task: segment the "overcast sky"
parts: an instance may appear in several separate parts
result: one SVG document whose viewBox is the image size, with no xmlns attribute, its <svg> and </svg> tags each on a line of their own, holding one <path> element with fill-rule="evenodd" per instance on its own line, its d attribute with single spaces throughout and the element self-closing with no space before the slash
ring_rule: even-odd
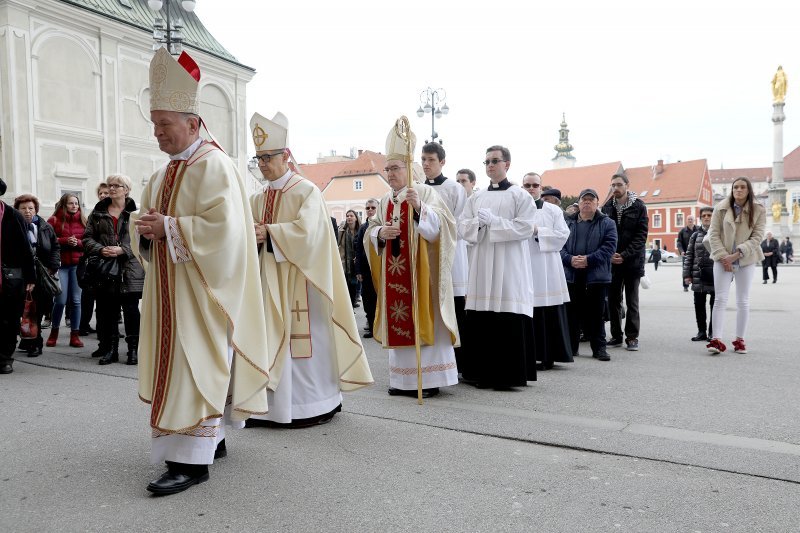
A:
<svg viewBox="0 0 800 533">
<path fill-rule="evenodd" d="M 518 181 L 527 172 L 551 169 L 561 116 L 565 113 L 578 166 L 621 160 L 626 167 L 706 158 L 710 169 L 771 166 L 773 141 L 771 79 L 780 64 L 788 74 L 784 154 L 800 144 L 800 4 L 796 1 L 579 1 L 538 3 L 520 1 L 462 2 L 404 0 L 395 2 L 348 0 L 334 1 L 198 0 L 196 12 L 213 35 L 240 61 L 258 71 L 248 88 L 247 119 L 255 110 L 268 117 L 281 110 L 290 120 L 290 146 L 299 162 L 314 162 L 320 153 L 349 154 L 351 147 L 383 152 L 385 139 L 397 116 L 407 114 L 418 139 L 417 151 L 431 131 L 430 115 L 418 119 L 419 93 L 427 87 L 445 88 L 450 114 L 435 122 L 447 153 L 445 175 L 453 177 L 460 167 L 472 168 L 482 182 L 488 182 L 482 166 L 486 146 L 499 143 L 509 147 L 513 158 L 509 176 Z"/>
</svg>

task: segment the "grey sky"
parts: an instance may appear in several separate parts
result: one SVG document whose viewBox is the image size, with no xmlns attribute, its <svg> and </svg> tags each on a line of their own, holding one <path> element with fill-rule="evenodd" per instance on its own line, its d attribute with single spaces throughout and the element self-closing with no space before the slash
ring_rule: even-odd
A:
<svg viewBox="0 0 800 533">
<path fill-rule="evenodd" d="M 299 162 L 313 162 L 319 153 L 348 153 L 351 146 L 383 152 L 386 133 L 400 114 L 409 116 L 420 145 L 430 134 L 430 116 L 416 118 L 419 92 L 429 86 L 446 88 L 451 114 L 435 122 L 448 153 L 445 174 L 453 176 L 460 167 L 471 167 L 483 182 L 487 181 L 481 164 L 486 146 L 504 143 L 513 153 L 509 175 L 518 182 L 526 172 L 551 169 L 561 115 L 565 111 L 579 166 L 619 160 L 626 166 L 650 165 L 660 158 L 671 161 L 707 158 L 710 168 L 772 166 L 771 78 L 780 64 L 789 78 L 784 137 L 785 153 L 800 144 L 800 50 L 795 26 L 800 10 L 796 1 L 741 2 L 669 1 L 552 2 L 542 6 L 515 1 L 473 2 L 368 2 L 359 0 L 272 2 L 261 0 L 198 0 L 197 12 L 210 31 L 242 62 L 258 70 L 248 88 L 248 119 L 254 110 L 271 117 L 279 109 L 289 117 L 292 149 Z"/>
</svg>

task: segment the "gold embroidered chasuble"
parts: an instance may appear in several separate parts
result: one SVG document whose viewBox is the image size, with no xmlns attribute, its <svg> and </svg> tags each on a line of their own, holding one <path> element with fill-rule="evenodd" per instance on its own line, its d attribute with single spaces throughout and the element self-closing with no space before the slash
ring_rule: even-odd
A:
<svg viewBox="0 0 800 533">
<path fill-rule="evenodd" d="M 309 332 L 309 311 L 307 291 L 310 285 L 322 294 L 326 309 L 321 315 L 331 318 L 326 328 L 330 331 L 330 354 L 334 359 L 341 391 L 351 391 L 372 384 L 373 380 L 357 328 L 335 238 L 326 206 L 318 187 L 298 174 L 293 174 L 279 191 L 273 188 L 250 197 L 253 218 L 267 224 L 272 247 L 285 257 L 285 261 L 278 262 L 264 243 L 259 253 L 269 355 L 270 389 L 277 390 L 287 358 L 317 357 Z"/>
<path fill-rule="evenodd" d="M 404 265 L 415 265 L 416 295 L 421 345 L 430 346 L 434 344 L 434 322 L 433 313 L 438 312 L 451 337 L 451 342 L 455 347 L 460 344 L 453 299 L 453 289 L 451 276 L 456 244 L 456 226 L 452 213 L 433 188 L 423 184 L 415 184 L 414 187 L 426 209 L 432 210 L 439 217 L 440 231 L 438 241 L 430 243 L 420 236 L 413 220 L 413 211 L 405 200 L 406 189 L 402 190 L 395 199 L 391 192 L 381 199 L 377 214 L 369 220 L 369 226 L 364 237 L 364 248 L 369 251 L 368 256 L 374 284 L 378 297 L 373 330 L 375 338 L 386 348 L 406 348 L 415 346 L 411 302 L 411 270 Z M 388 240 L 377 254 L 371 242 L 371 234 L 376 227 L 393 224 L 400 226 L 403 232 L 398 239 Z M 415 247 L 407 246 L 415 238 Z M 412 251 L 416 251 L 415 257 L 411 257 Z M 434 303 L 438 303 L 438 309 L 434 309 Z"/>
<path fill-rule="evenodd" d="M 228 156 L 213 143 L 203 143 L 187 161 L 173 161 L 151 178 L 142 195 L 139 214 L 154 208 L 173 219 L 170 230 L 178 261 L 173 263 L 165 238 L 143 247 L 137 235 L 132 240 L 146 272 L 143 294 L 139 352 L 139 395 L 142 400 L 151 404 L 151 428 L 168 433 L 187 433 L 205 420 L 222 417 L 231 388 L 232 419 L 242 420 L 267 411 L 268 362 L 257 253 L 252 219 L 245 186 Z M 232 365 L 228 366 L 229 330 L 234 353 Z"/>
</svg>

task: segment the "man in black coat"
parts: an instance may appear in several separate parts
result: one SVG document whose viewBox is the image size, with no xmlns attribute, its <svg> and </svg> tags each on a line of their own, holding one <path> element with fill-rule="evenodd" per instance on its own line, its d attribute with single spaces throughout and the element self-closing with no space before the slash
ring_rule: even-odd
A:
<svg viewBox="0 0 800 533">
<path fill-rule="evenodd" d="M 699 210 L 701 223 L 691 237 L 686 249 L 683 265 L 683 275 L 684 283 L 690 284 L 694 294 L 695 317 L 698 329 L 696 336 L 692 337 L 691 341 L 706 341 L 714 337 L 711 322 L 715 297 L 713 267 L 714 261 L 710 258 L 710 253 L 703 244 L 704 239 L 710 227 L 714 207 L 704 207 Z M 706 312 L 706 301 L 709 296 L 709 313 Z"/>
<path fill-rule="evenodd" d="M 613 175 L 611 182 L 611 197 L 601 210 L 615 222 L 618 236 L 616 252 L 611 258 L 612 268 L 612 279 L 608 295 L 610 311 L 611 339 L 607 346 L 621 346 L 623 341 L 622 318 L 622 306 L 623 290 L 627 308 L 625 324 L 625 342 L 627 351 L 635 351 L 639 349 L 638 339 L 640 327 L 639 304 L 639 282 L 644 273 L 645 244 L 648 232 L 648 218 L 646 205 L 629 189 L 629 180 L 625 173 Z"/>
<path fill-rule="evenodd" d="M 13 355 L 17 345 L 17 338 L 20 327 L 20 321 L 24 307 L 25 291 L 32 291 L 35 286 L 35 272 L 32 252 L 28 241 L 25 221 L 21 214 L 11 206 L 0 200 L 0 261 L 2 265 L 2 277 L 0 277 L 0 374 L 9 374 L 13 372 Z M 5 183 L 0 177 L 0 196 L 4 195 L 7 188 Z"/>
<path fill-rule="evenodd" d="M 764 259 L 762 262 L 763 280 L 763 284 L 768 284 L 769 276 L 768 272 L 771 267 L 772 271 L 773 284 L 777 282 L 777 268 L 780 252 L 780 245 L 771 232 L 766 232 L 766 239 L 761 244 L 761 248 L 764 254 Z"/>
<path fill-rule="evenodd" d="M 378 202 L 376 199 L 372 198 L 365 203 L 365 213 L 364 222 L 360 228 L 356 239 L 354 243 L 355 255 L 355 270 L 357 279 L 361 282 L 361 292 L 362 300 L 367 322 L 366 331 L 363 338 L 372 338 L 374 318 L 377 301 L 377 295 L 372 280 L 369 262 L 364 249 L 363 240 L 366 230 L 369 224 L 369 219 L 375 216 L 377 212 Z"/>
<path fill-rule="evenodd" d="M 689 215 L 686 220 L 686 226 L 679 231 L 677 241 L 677 248 L 685 266 L 686 261 L 685 256 L 688 250 L 689 241 L 693 233 L 696 231 L 695 220 L 693 216 Z M 688 285 L 684 279 L 683 284 L 684 292 L 688 291 Z"/>
</svg>

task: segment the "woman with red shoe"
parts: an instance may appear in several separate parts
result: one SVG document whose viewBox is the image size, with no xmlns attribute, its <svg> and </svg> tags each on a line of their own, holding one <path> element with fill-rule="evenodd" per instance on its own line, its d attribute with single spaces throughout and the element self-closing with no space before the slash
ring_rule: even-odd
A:
<svg viewBox="0 0 800 533">
<path fill-rule="evenodd" d="M 755 200 L 752 184 L 746 177 L 739 177 L 733 183 L 730 196 L 721 202 L 715 207 L 708 235 L 711 259 L 715 262 L 713 266 L 715 298 L 712 316 L 712 327 L 714 335 L 707 347 L 709 352 L 714 355 L 724 352 L 727 348 L 722 339 L 725 312 L 732 282 L 735 281 L 736 291 L 736 337 L 732 344 L 736 353 L 747 353 L 744 337 L 749 317 L 749 294 L 757 264 L 764 259 L 760 244 L 764 237 L 766 221 L 766 209 Z"/>
<path fill-rule="evenodd" d="M 54 228 L 61 252 L 61 265 L 58 272 L 62 290 L 61 294 L 56 297 L 52 312 L 52 323 L 50 335 L 45 345 L 52 348 L 57 342 L 62 315 L 67 302 L 71 302 L 70 311 L 70 326 L 72 327 L 69 346 L 80 348 L 84 346 L 79 336 L 79 328 L 81 316 L 81 290 L 77 281 L 77 265 L 83 253 L 82 239 L 86 225 L 86 219 L 80 208 L 79 198 L 75 194 L 65 193 L 56 204 L 53 215 L 48 219 L 48 223 Z"/>
</svg>

